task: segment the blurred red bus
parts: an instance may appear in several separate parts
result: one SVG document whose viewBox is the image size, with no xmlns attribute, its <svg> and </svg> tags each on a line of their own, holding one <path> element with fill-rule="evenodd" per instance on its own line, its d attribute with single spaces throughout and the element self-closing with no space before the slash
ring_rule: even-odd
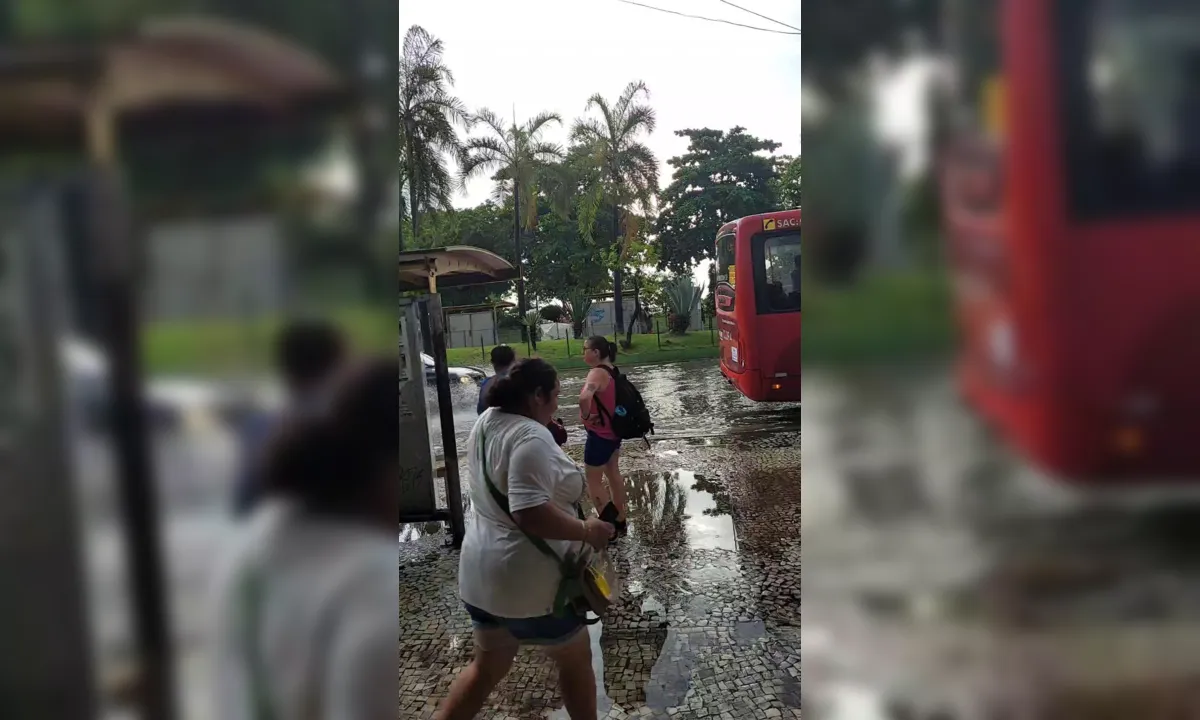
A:
<svg viewBox="0 0 1200 720">
<path fill-rule="evenodd" d="M 1168 0 L 955 0 L 950 9 L 958 62 L 958 114 L 947 125 L 941 175 L 945 226 L 962 336 L 959 378 L 966 399 L 1030 459 L 1069 480 L 1197 478 L 1200 474 L 1200 3 Z"/>
<path fill-rule="evenodd" d="M 754 401 L 787 402 L 801 401 L 801 309 L 800 278 L 801 210 L 790 210 L 746 217 L 726 224 L 719 230 L 716 241 L 717 285 L 715 289 L 716 310 L 721 356 L 720 365 L 723 375 L 744 395 Z"/>
</svg>

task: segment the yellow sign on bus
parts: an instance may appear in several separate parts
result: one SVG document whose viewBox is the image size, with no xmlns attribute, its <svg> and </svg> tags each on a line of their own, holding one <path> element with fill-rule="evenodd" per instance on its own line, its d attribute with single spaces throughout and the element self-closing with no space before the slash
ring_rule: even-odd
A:
<svg viewBox="0 0 1200 720">
<path fill-rule="evenodd" d="M 776 219 L 772 218 L 768 218 L 763 220 L 763 231 L 772 231 L 776 230 Z"/>
<path fill-rule="evenodd" d="M 736 286 L 736 270 L 735 266 L 731 265 L 728 269 L 728 282 L 730 286 Z"/>
<path fill-rule="evenodd" d="M 982 106 L 981 113 L 987 134 L 997 139 L 1003 138 L 1005 109 L 1005 91 L 1003 77 L 999 75 L 994 75 L 984 82 L 981 102 Z"/>
</svg>

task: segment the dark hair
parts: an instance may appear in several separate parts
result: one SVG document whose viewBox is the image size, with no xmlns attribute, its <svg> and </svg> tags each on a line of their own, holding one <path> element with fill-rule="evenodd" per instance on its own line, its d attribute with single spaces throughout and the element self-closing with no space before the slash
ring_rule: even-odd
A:
<svg viewBox="0 0 1200 720">
<path fill-rule="evenodd" d="M 585 344 L 589 347 L 600 352 L 602 360 L 607 360 L 612 361 L 616 359 L 618 349 L 616 344 L 610 341 L 605 336 L 596 335 L 588 338 Z"/>
<path fill-rule="evenodd" d="M 298 320 L 290 323 L 282 329 L 276 341 L 275 354 L 276 365 L 290 387 L 307 387 L 326 381 L 344 360 L 346 355 L 346 344 L 340 329 L 332 323 L 324 320 Z"/>
<path fill-rule="evenodd" d="M 515 414 L 524 414 L 530 406 L 532 399 L 539 390 L 548 396 L 553 392 L 557 384 L 558 376 L 556 369 L 549 363 L 539 358 L 526 358 L 517 361 L 506 376 L 492 381 L 488 384 L 486 403 L 488 407 Z"/>
<path fill-rule="evenodd" d="M 315 513 L 341 515 L 359 513 L 374 496 L 387 468 L 398 462 L 400 429 L 397 396 L 399 385 L 399 358 L 377 358 L 348 369 L 332 381 L 329 405 L 322 412 L 299 415 L 287 419 L 269 448 L 263 472 L 267 493 L 298 499 L 307 509 Z"/>
<path fill-rule="evenodd" d="M 490 356 L 491 363 L 494 369 L 506 368 L 512 365 L 516 360 L 516 353 L 514 349 L 506 345 L 501 345 L 492 349 Z"/>
</svg>

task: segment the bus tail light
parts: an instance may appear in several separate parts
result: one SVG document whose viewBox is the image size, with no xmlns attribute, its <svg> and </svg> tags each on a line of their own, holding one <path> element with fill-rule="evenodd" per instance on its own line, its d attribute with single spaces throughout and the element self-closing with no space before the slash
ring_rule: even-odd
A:
<svg viewBox="0 0 1200 720">
<path fill-rule="evenodd" d="M 1118 452 L 1127 457 L 1137 455 L 1142 452 L 1144 445 L 1144 440 L 1142 431 L 1136 427 L 1124 427 L 1117 430 L 1113 441 Z"/>
</svg>

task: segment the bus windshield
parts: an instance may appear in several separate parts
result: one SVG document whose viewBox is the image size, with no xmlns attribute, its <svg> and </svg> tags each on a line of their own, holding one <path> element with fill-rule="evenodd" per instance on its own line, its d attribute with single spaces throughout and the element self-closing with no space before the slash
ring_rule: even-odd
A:
<svg viewBox="0 0 1200 720">
<path fill-rule="evenodd" d="M 755 284 L 758 314 L 769 314 L 801 312 L 800 278 L 801 274 L 800 232 L 786 234 L 762 235 L 755 238 L 753 243 L 756 280 Z"/>
<path fill-rule="evenodd" d="M 1169 213 L 1200 212 L 1200 4 L 1187 0 L 1058 0 L 1057 32 L 1063 93 L 1063 129 L 1071 209 L 1076 216 L 1087 218 Z"/>
</svg>

